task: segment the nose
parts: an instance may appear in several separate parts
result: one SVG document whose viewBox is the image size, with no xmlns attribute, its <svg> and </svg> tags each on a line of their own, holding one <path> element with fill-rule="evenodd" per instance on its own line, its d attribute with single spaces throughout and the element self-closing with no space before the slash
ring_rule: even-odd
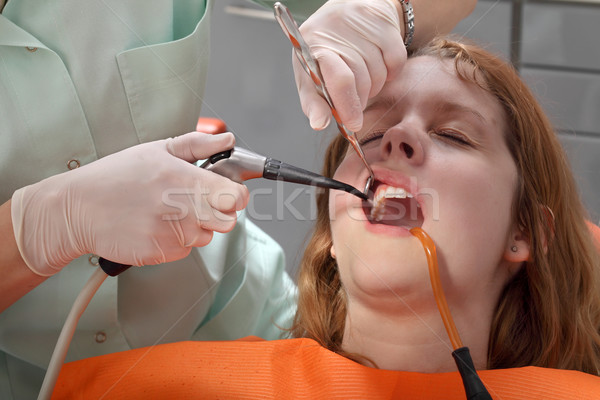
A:
<svg viewBox="0 0 600 400">
<path fill-rule="evenodd" d="M 380 150 L 383 160 L 404 160 L 416 165 L 421 164 L 424 159 L 424 148 L 416 129 L 412 128 L 407 124 L 401 123 L 387 130 L 382 139 Z"/>
</svg>

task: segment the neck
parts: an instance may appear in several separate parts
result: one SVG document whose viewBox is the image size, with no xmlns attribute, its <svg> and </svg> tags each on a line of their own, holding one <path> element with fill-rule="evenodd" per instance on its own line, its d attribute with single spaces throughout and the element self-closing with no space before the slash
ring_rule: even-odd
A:
<svg viewBox="0 0 600 400">
<path fill-rule="evenodd" d="M 392 314 L 385 310 L 379 311 L 356 302 L 348 303 L 348 310 L 342 346 L 344 351 L 362 356 L 375 363 L 378 368 L 392 370 L 412 371 L 430 373 L 456 371 L 456 366 L 451 355 L 453 349 L 435 304 L 419 308 L 416 312 L 403 307 L 404 311 Z M 493 308 L 488 307 L 489 313 L 480 306 L 472 306 L 470 310 L 464 307 L 452 313 L 464 346 L 468 346 L 477 369 L 485 369 L 486 365 L 488 340 Z"/>
</svg>

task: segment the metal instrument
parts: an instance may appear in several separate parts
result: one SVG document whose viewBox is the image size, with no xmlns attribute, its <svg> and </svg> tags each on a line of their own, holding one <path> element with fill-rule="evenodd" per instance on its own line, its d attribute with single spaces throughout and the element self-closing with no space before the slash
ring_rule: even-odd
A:
<svg viewBox="0 0 600 400">
<path fill-rule="evenodd" d="M 296 22 L 286 6 L 278 2 L 274 6 L 275 17 L 284 32 L 292 44 L 295 53 L 302 66 L 306 72 L 311 78 L 320 94 L 327 101 L 340 132 L 349 142 L 362 161 L 369 172 L 369 176 L 364 189 L 364 194 L 367 195 L 374 181 L 374 174 L 366 159 L 354 132 L 347 129 L 343 124 L 336 110 L 324 83 L 318 64 L 311 54 L 308 46 L 301 35 Z"/>
</svg>

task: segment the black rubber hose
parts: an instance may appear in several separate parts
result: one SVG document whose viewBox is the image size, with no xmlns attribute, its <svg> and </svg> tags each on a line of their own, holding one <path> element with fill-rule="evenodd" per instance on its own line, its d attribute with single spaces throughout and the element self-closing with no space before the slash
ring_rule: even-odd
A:
<svg viewBox="0 0 600 400">
<path fill-rule="evenodd" d="M 476 371 L 468 347 L 462 347 L 453 351 L 452 354 L 462 378 L 466 394 L 468 400 L 492 400 L 491 396 L 482 382 Z"/>
<path fill-rule="evenodd" d="M 264 169 L 263 178 L 272 180 L 276 180 L 307 185 L 340 190 L 350 193 L 364 200 L 368 199 L 367 195 L 350 185 L 344 183 L 312 172 L 307 170 L 284 163 L 278 160 L 267 158 Z"/>
</svg>

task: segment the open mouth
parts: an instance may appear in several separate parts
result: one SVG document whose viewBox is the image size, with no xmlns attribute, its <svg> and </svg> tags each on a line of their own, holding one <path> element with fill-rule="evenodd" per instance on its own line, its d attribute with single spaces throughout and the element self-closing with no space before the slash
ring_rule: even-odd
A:
<svg viewBox="0 0 600 400">
<path fill-rule="evenodd" d="M 405 188 L 391 186 L 375 179 L 372 189 L 372 193 L 371 202 L 363 201 L 363 209 L 368 221 L 372 224 L 380 224 L 404 227 L 410 230 L 412 227 L 421 227 L 424 219 L 420 205 L 416 199 L 414 194 L 410 192 Z"/>
</svg>

